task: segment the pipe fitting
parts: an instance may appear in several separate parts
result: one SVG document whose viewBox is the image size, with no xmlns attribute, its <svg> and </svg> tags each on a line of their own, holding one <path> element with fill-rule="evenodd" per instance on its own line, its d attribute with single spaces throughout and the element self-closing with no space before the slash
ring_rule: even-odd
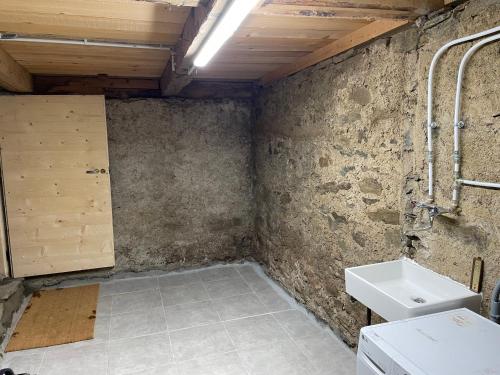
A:
<svg viewBox="0 0 500 375">
<path fill-rule="evenodd" d="M 437 125 L 433 119 L 433 105 L 434 101 L 433 95 L 434 75 L 437 64 L 441 57 L 451 48 L 460 44 L 495 34 L 500 32 L 500 26 L 495 27 L 487 30 L 450 41 L 437 50 L 432 59 L 429 69 L 427 85 L 427 125 L 428 129 L 427 140 L 428 148 L 431 152 L 433 148 L 433 129 L 437 127 Z M 434 172 L 432 163 L 429 163 L 428 168 L 428 174 L 429 196 L 434 197 Z"/>
</svg>

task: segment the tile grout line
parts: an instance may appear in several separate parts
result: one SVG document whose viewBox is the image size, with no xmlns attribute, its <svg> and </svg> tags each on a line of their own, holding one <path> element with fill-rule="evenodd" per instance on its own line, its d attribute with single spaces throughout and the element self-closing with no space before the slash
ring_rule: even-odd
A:
<svg viewBox="0 0 500 375">
<path fill-rule="evenodd" d="M 207 291 L 208 299 L 204 299 L 199 301 L 189 302 L 172 305 L 166 305 L 162 302 L 164 310 L 172 307 L 192 305 L 207 302 L 217 302 L 232 298 L 250 295 L 254 295 L 259 302 L 265 307 L 267 307 L 261 300 L 258 295 L 254 292 L 239 294 L 228 297 L 218 298 L 211 298 Z M 269 311 L 265 313 L 250 315 L 237 318 L 228 319 L 224 320 L 220 317 L 221 321 L 234 321 L 243 319 L 251 317 L 255 317 L 270 314 L 286 311 L 295 310 L 291 305 L 290 308 L 273 310 Z M 129 314 L 145 313 L 148 310 L 134 310 L 131 311 L 109 315 L 110 316 L 121 316 Z M 169 332 L 174 332 L 205 325 L 206 324 L 202 324 L 193 326 L 181 328 L 172 330 L 168 329 Z M 200 285 L 204 288 L 206 287 L 203 284 Z M 160 297 L 163 297 L 162 293 L 160 293 Z M 140 335 L 136 337 L 144 336 L 145 335 Z"/>
<path fill-rule="evenodd" d="M 206 302 L 211 302 L 213 303 L 227 299 L 247 295 L 254 295 L 258 301 L 263 305 L 261 306 L 267 307 L 261 300 L 255 291 L 251 287 L 247 282 L 244 277 L 239 271 L 239 267 L 235 267 L 235 270 L 239 276 L 250 289 L 252 292 L 240 294 L 228 297 L 218 298 L 212 298 L 206 287 L 206 283 L 212 282 L 214 281 L 203 281 L 202 279 L 200 283 L 206 292 L 209 300 L 199 301 L 182 304 L 173 305 L 171 306 L 176 306 L 192 304 Z M 216 308 L 214 308 L 219 318 L 219 322 L 230 322 L 235 321 L 262 316 L 285 311 L 295 310 L 291 305 L 289 309 L 284 309 L 272 310 L 266 313 L 250 315 L 237 318 L 228 319 L 224 320 Z M 205 324 L 200 324 L 188 327 L 173 330 L 169 330 L 169 332 L 176 332 L 190 329 L 205 326 L 212 324 L 213 323 L 207 323 Z M 222 279 L 216 281 L 228 280 L 228 278 Z M 266 283 L 270 286 L 267 280 L 263 279 Z"/>
<path fill-rule="evenodd" d="M 226 322 L 222 320 L 222 318 L 218 310 L 214 306 L 214 299 L 212 299 L 210 295 L 206 289 L 206 287 L 203 283 L 203 285 L 205 289 L 209 295 L 209 298 L 211 298 L 211 302 L 214 309 L 218 316 L 219 320 L 224 328 L 225 331 L 233 347 L 236 354 L 246 375 L 251 375 L 239 354 L 237 346 L 235 344 L 233 339 L 230 334 L 226 325 Z M 240 276 L 241 276 L 239 272 L 240 271 L 237 271 Z"/>
<path fill-rule="evenodd" d="M 274 314 L 271 314 L 273 318 L 276 322 L 283 330 L 300 353 L 305 357 L 308 362 L 308 364 L 316 371 L 314 372 L 319 372 L 319 370 L 312 359 L 305 353 L 297 343 L 296 341 L 291 335 L 288 331 L 279 321 Z"/>
<path fill-rule="evenodd" d="M 239 349 L 235 346 L 236 352 L 237 357 L 238 357 L 243 368 L 243 369 L 247 375 L 251 375 L 251 369 L 250 369 L 242 358 L 240 354 L 240 353 Z M 223 322 L 224 328 L 225 326 L 226 331 L 231 339 L 232 342 L 232 339 L 227 328 L 226 323 L 227 322 Z M 241 278 L 245 280 L 239 269 L 237 271 Z M 259 302 L 260 301 L 262 303 L 255 292 L 254 291 L 255 296 Z M 254 289 L 250 287 L 252 286 L 249 286 L 252 291 Z"/>
<path fill-rule="evenodd" d="M 36 371 L 37 371 L 37 374 L 36 375 L 40 374 L 43 367 L 44 361 L 45 363 L 46 354 L 46 350 L 43 350 L 42 354 L 42 358 L 38 367 Z"/>
<path fill-rule="evenodd" d="M 135 293 L 139 293 L 144 292 L 157 290 L 160 288 L 158 287 L 154 287 L 152 288 L 148 288 L 136 290 L 133 290 L 125 292 L 114 293 L 101 295 L 100 298 L 105 297 L 111 297 L 115 296 L 124 295 Z M 135 279 L 131 279 L 129 280 L 133 280 Z M 125 279 L 128 280 L 130 279 Z"/>
<path fill-rule="evenodd" d="M 288 331 L 278 320 L 275 315 L 277 312 L 274 312 L 269 314 L 272 318 L 284 332 L 289 339 L 290 339 L 292 343 L 297 349 L 307 360 L 309 365 L 316 370 L 317 370 L 316 366 L 315 366 L 306 354 L 304 353 L 291 336 Z M 280 311 L 278 312 L 290 311 L 298 311 L 295 309 L 290 309 L 288 310 Z M 256 294 L 257 298 L 263 303 L 259 296 Z"/>
<path fill-rule="evenodd" d="M 167 328 L 166 333 L 168 337 L 169 341 L 170 348 L 172 356 L 172 360 L 175 368 L 177 363 L 177 362 L 175 358 L 175 354 L 170 333 L 167 317 L 165 304 L 163 300 L 163 295 L 159 286 L 159 278 L 158 276 L 156 277 L 158 285 L 160 291 L 159 292 L 162 305 L 163 315 L 164 313 L 165 323 Z"/>
</svg>

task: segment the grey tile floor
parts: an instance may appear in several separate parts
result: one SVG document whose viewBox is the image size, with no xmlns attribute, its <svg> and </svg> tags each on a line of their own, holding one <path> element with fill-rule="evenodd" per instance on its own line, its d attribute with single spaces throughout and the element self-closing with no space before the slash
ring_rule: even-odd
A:
<svg viewBox="0 0 500 375">
<path fill-rule="evenodd" d="M 72 344 L 8 353 L 4 357 L 1 367 L 11 367 L 18 373 L 26 372 L 32 375 L 75 375 L 92 374 L 115 375 L 140 374 L 164 375 L 355 375 L 355 355 L 328 330 L 320 325 L 253 264 L 214 267 L 182 273 L 168 273 L 152 276 L 113 280 L 101 283 L 94 339 Z"/>
</svg>

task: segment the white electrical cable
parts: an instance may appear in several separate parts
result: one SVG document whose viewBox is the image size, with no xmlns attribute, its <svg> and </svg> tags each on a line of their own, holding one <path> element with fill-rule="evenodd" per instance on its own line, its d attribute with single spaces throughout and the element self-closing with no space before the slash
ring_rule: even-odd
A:
<svg viewBox="0 0 500 375">
<path fill-rule="evenodd" d="M 86 39 L 76 40 L 71 39 L 67 39 L 27 37 L 14 35 L 4 34 L 0 34 L 0 42 L 19 42 L 42 43 L 52 44 L 75 45 L 98 46 L 104 47 L 125 48 L 145 49 L 158 50 L 170 50 L 170 47 L 159 45 L 143 44 L 110 42 L 90 41 Z"/>
<path fill-rule="evenodd" d="M 434 187 L 433 180 L 434 182 L 433 163 L 433 140 L 432 136 L 433 130 L 436 126 L 433 119 L 433 86 L 434 72 L 439 59 L 448 49 L 454 46 L 486 36 L 500 32 L 500 26 L 488 30 L 468 36 L 456 39 L 449 42 L 444 45 L 435 53 L 430 66 L 428 79 L 427 114 L 427 132 L 428 162 L 428 199 L 431 204 L 434 200 Z"/>
</svg>

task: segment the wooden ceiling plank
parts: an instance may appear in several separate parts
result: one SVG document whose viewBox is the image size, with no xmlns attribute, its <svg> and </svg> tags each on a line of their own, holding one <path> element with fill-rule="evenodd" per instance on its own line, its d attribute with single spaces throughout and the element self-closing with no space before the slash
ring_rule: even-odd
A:
<svg viewBox="0 0 500 375">
<path fill-rule="evenodd" d="M 209 0 L 205 5 L 201 4 L 197 7 L 192 9 L 185 23 L 181 36 L 174 49 L 174 56 L 170 59 L 173 59 L 175 64 L 175 72 L 170 61 L 168 62 L 163 73 L 160 81 L 161 85 L 162 94 L 166 96 L 178 94 L 181 90 L 191 82 L 193 78 L 187 74 L 188 64 L 189 60 L 208 34 L 227 4 L 229 0 Z"/>
<path fill-rule="evenodd" d="M 39 68 L 35 67 L 32 69 L 33 75 L 50 75 L 73 76 L 93 76 L 106 75 L 111 77 L 134 78 L 147 78 L 158 79 L 161 73 L 161 70 L 155 69 L 154 70 L 142 68 L 143 69 L 132 69 L 128 68 L 122 69 L 111 69 L 111 68 L 103 73 L 103 70 L 85 66 L 53 68 L 51 69 L 45 66 Z"/>
<path fill-rule="evenodd" d="M 294 62 L 290 64 L 282 66 L 264 75 L 261 79 L 261 84 L 267 84 L 278 79 L 283 78 L 320 62 L 331 57 L 339 54 L 381 36 L 402 26 L 408 24 L 409 20 L 377 20 L 366 26 L 355 31 L 343 38 L 335 41 L 313 52 L 298 59 Z"/>
<path fill-rule="evenodd" d="M 35 15 L 27 17 L 16 13 L 4 13 L 0 11 L 0 30 L 30 36 L 46 36 L 56 38 L 66 38 L 81 39 L 85 38 L 94 40 L 115 41 L 120 41 L 142 43 L 156 43 L 173 44 L 178 38 L 182 30 L 182 24 L 166 23 L 154 23 L 142 21 L 118 20 L 112 20 L 99 18 L 91 19 L 84 17 L 72 17 L 70 18 L 58 15 Z"/>
<path fill-rule="evenodd" d="M 411 11 L 407 10 L 380 9 L 352 8 L 325 6 L 281 5 L 279 4 L 265 4 L 260 8 L 256 9 L 253 14 L 272 16 L 303 17 L 314 19 L 331 19 L 329 20 L 343 19 L 347 20 L 352 19 L 356 19 L 373 21 L 378 19 L 397 18 L 412 18 L 417 17 Z"/>
<path fill-rule="evenodd" d="M 184 7 L 170 6 L 165 3 L 142 2 L 134 0 L 50 0 L 23 1 L 15 0 L 2 0 L 0 3 L 0 14 L 15 13 L 24 17 L 29 17 L 37 15 L 52 16 L 57 15 L 58 17 L 70 19 L 74 17 L 79 17 L 86 18 L 90 21 L 98 18 L 102 19 L 115 20 L 143 21 L 150 23 L 171 23 L 184 24 L 191 8 Z"/>
<path fill-rule="evenodd" d="M 277 63 L 260 64 L 250 63 L 244 63 L 231 62 L 227 63 L 219 63 L 197 72 L 201 74 L 203 73 L 218 72 L 249 72 L 247 73 L 256 72 L 268 72 L 278 68 L 283 64 Z"/>
<path fill-rule="evenodd" d="M 418 15 L 423 15 L 435 10 L 442 8 L 444 5 L 444 0 L 386 0 L 382 1 L 378 0 L 269 0 L 267 4 L 285 5 L 318 6 L 344 8 L 356 8 L 373 9 L 398 10 L 409 11 Z"/>
<path fill-rule="evenodd" d="M 344 30 L 351 31 L 363 26 L 369 23 L 369 21 L 358 19 L 338 19 L 333 21 L 327 18 L 319 18 L 297 17 L 293 18 L 286 16 L 253 15 L 251 14 L 241 27 L 258 28 L 266 30 L 271 29 L 287 29 L 292 33 L 293 31 L 302 29 L 309 30 L 340 31 Z"/>
<path fill-rule="evenodd" d="M 157 75 L 160 76 L 163 65 L 157 62 L 151 63 L 145 63 L 137 61 L 131 62 L 120 62 L 117 60 L 109 60 L 101 62 L 93 61 L 83 61 L 79 62 L 45 59 L 34 62 L 30 62 L 20 61 L 19 63 L 29 71 L 34 71 L 34 69 L 43 67 L 57 71 L 58 66 L 62 69 L 69 67 L 86 69 L 89 68 L 95 70 L 101 70 L 106 73 L 97 73 L 100 74 L 105 74 L 112 75 L 107 72 L 114 70 L 123 69 L 155 70 L 161 72 Z"/>
<path fill-rule="evenodd" d="M 231 51 L 226 50 L 214 57 L 214 63 L 218 64 L 231 63 L 238 63 L 273 64 L 285 64 L 293 62 L 299 57 L 303 56 L 307 52 L 271 51 L 266 52 L 258 51 Z"/>
<path fill-rule="evenodd" d="M 295 30 L 292 32 L 288 29 L 274 29 L 252 28 L 245 28 L 247 27 L 239 29 L 235 34 L 235 36 L 251 38 L 281 38 L 285 39 L 289 38 L 296 39 L 338 39 L 346 35 L 352 31 L 342 30 L 343 31 L 335 30 L 336 31 L 328 30 L 311 30 L 307 29 Z"/>
<path fill-rule="evenodd" d="M 170 51 L 164 50 L 113 48 L 92 46 L 29 43 L 25 42 L 0 42 L 0 47 L 4 48 L 16 61 L 28 71 L 36 74 L 67 75 L 71 74 L 80 75 L 92 75 L 106 74 L 110 76 L 127 76 L 127 69 L 131 70 L 130 75 L 135 77 L 139 76 L 160 78 L 165 62 L 170 56 Z"/>
<path fill-rule="evenodd" d="M 33 89 L 33 84 L 31 75 L 6 52 L 0 48 L 0 86 L 10 91 L 19 92 L 31 92 Z"/>
<path fill-rule="evenodd" d="M 40 0 L 34 1 L 0 0 L 0 31 L 25 35 L 60 38 L 91 39 L 109 41 L 122 41 L 140 43 L 152 43 L 175 44 L 180 36 L 183 26 L 191 8 L 129 0 Z"/>
<path fill-rule="evenodd" d="M 325 39 L 281 38 L 260 38 L 254 37 L 250 38 L 246 37 L 233 37 L 226 45 L 222 51 L 230 50 L 237 51 L 243 50 L 246 51 L 302 51 L 311 52 L 331 42 L 331 40 Z"/>
<path fill-rule="evenodd" d="M 77 59 L 80 57 L 93 57 L 97 58 L 111 56 L 118 58 L 124 58 L 131 59 L 144 57 L 148 59 L 163 61 L 170 56 L 170 52 L 167 50 L 141 49 L 119 48 L 111 48 L 98 46 L 72 45 L 45 43 L 17 42 L 4 42 L 0 41 L 0 46 L 15 59 L 26 57 L 31 57 L 35 59 L 39 56 L 63 56 Z"/>
</svg>

